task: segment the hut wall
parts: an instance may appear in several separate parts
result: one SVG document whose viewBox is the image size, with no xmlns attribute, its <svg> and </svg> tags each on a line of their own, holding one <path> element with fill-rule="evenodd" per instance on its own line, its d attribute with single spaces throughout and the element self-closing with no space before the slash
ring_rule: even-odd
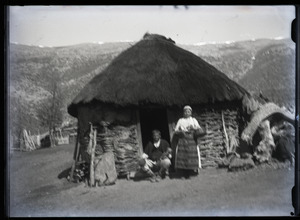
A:
<svg viewBox="0 0 300 220">
<path fill-rule="evenodd" d="M 135 170 L 137 164 L 137 160 L 139 156 L 140 145 L 138 139 L 136 117 L 136 111 L 129 109 L 119 109 L 107 106 L 102 107 L 100 106 L 85 106 L 78 109 L 78 115 L 79 137 L 81 159 L 85 161 L 90 161 L 90 156 L 88 153 L 90 123 L 97 128 L 97 142 L 96 151 L 99 155 L 97 156 L 101 157 L 101 150 L 103 153 L 103 148 L 109 148 L 114 151 L 116 168 L 119 176 L 125 175 L 129 172 Z M 105 137 L 101 134 L 100 123 L 102 121 L 110 122 Z"/>
<path fill-rule="evenodd" d="M 202 166 L 203 168 L 208 167 L 217 167 L 219 162 L 225 158 L 226 154 L 226 139 L 224 130 L 223 126 L 222 115 L 222 111 L 228 140 L 230 145 L 231 136 L 235 137 L 236 141 L 239 139 L 238 110 L 232 110 L 226 109 L 228 110 L 208 111 L 201 113 L 195 113 L 194 116 L 198 121 L 200 125 L 203 129 L 205 129 L 206 124 L 209 132 L 204 136 L 199 138 L 198 141 L 200 149 L 201 158 Z"/>
</svg>

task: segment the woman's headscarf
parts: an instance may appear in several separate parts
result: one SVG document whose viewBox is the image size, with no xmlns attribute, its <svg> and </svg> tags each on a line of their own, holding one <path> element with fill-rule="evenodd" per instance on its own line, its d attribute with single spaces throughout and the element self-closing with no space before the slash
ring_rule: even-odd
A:
<svg viewBox="0 0 300 220">
<path fill-rule="evenodd" d="M 190 109 L 188 110 L 192 111 L 192 109 L 189 105 L 185 105 L 187 106 L 184 106 L 183 110 Z"/>
</svg>

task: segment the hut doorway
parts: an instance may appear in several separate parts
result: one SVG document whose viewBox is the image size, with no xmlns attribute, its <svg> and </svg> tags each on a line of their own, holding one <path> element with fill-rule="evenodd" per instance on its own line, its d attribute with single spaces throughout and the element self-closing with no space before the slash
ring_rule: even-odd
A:
<svg viewBox="0 0 300 220">
<path fill-rule="evenodd" d="M 152 140 L 152 130 L 157 129 L 161 132 L 161 138 L 164 139 L 170 143 L 170 137 L 168 125 L 167 113 L 166 109 L 162 108 L 141 108 L 140 111 L 140 120 L 142 137 L 143 149 L 144 149 L 148 142 Z"/>
</svg>

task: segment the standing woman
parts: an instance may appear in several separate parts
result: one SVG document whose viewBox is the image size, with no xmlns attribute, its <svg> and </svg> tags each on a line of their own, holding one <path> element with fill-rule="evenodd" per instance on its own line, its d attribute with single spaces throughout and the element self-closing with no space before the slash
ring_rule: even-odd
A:
<svg viewBox="0 0 300 220">
<path fill-rule="evenodd" d="M 198 122 L 192 115 L 192 108 L 189 106 L 185 106 L 183 109 L 183 118 L 179 119 L 175 128 L 175 134 L 178 139 L 178 141 L 175 153 L 175 169 L 180 170 L 184 170 L 185 178 L 189 178 L 192 173 L 196 171 L 196 173 L 200 167 L 201 169 L 200 153 L 199 149 L 197 145 L 197 138 L 202 135 L 207 133 L 200 126 Z"/>
</svg>

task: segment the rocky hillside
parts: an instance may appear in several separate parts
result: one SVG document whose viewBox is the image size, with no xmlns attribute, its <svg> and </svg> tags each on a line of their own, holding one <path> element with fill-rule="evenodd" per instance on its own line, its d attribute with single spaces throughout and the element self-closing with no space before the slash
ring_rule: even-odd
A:
<svg viewBox="0 0 300 220">
<path fill-rule="evenodd" d="M 10 44 L 9 52 L 9 60 L 10 64 L 9 75 L 10 107 L 12 128 L 12 132 L 18 134 L 20 127 L 25 127 L 35 133 L 39 130 L 41 131 L 45 128 L 39 126 L 38 119 L 36 115 L 36 109 L 45 98 L 49 96 L 49 90 L 47 86 L 47 77 L 54 75 L 58 75 L 59 82 L 63 88 L 64 102 L 65 104 L 63 110 L 65 117 L 65 121 L 77 122 L 76 120 L 67 114 L 67 106 L 88 81 L 103 70 L 118 54 L 135 43 L 121 42 L 119 43 L 108 43 L 100 44 L 92 43 L 61 47 L 42 47 Z M 223 44 L 187 45 L 177 45 L 194 53 L 210 63 L 250 91 L 256 94 L 262 93 L 271 100 L 279 104 L 292 108 L 295 97 L 295 49 L 292 41 L 285 39 L 280 40 L 262 39 L 261 40 L 237 42 L 233 43 Z"/>
<path fill-rule="evenodd" d="M 295 45 L 291 40 L 285 39 L 277 40 L 263 39 L 252 41 L 247 41 L 224 44 L 209 44 L 198 46 L 181 46 L 201 57 L 205 60 L 210 63 L 223 72 L 229 77 L 240 84 L 254 95 L 259 96 L 260 93 L 269 100 L 286 107 L 293 111 L 295 107 Z"/>
<path fill-rule="evenodd" d="M 260 93 L 269 100 L 279 104 L 286 107 L 291 110 L 293 110 L 295 106 L 295 49 L 291 47 L 287 47 L 283 44 L 277 44 L 275 45 L 271 45 L 261 48 L 257 53 L 253 62 L 252 68 L 247 71 L 247 74 L 242 77 L 238 82 L 248 90 L 258 95 Z"/>
<path fill-rule="evenodd" d="M 36 110 L 44 99 L 50 95 L 47 83 L 47 79 L 51 75 L 56 75 L 62 88 L 64 101 L 64 107 L 62 110 L 64 113 L 66 122 L 76 122 L 76 120 L 67 114 L 67 106 L 88 81 L 105 68 L 113 58 L 130 45 L 129 43 L 117 43 L 95 44 L 83 44 L 65 47 L 44 47 L 30 46 L 14 44 L 10 44 L 9 54 L 10 64 L 9 74 L 10 108 L 12 131 L 15 136 L 19 133 L 21 128 L 24 127 L 33 133 L 46 131 L 46 128 L 39 126 Z"/>
</svg>

